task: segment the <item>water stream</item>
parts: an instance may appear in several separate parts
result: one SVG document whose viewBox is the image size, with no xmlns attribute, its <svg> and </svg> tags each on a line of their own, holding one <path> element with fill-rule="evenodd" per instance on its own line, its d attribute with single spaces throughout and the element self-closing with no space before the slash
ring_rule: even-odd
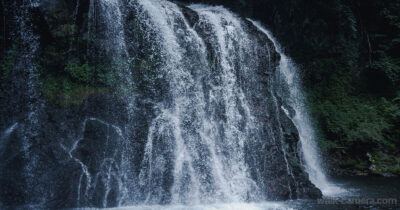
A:
<svg viewBox="0 0 400 210">
<path fill-rule="evenodd" d="M 18 21 L 19 35 L 27 50 L 22 52 L 14 72 L 20 71 L 26 76 L 16 83 L 25 88 L 27 105 L 24 111 L 25 115 L 2 126 L 7 129 L 0 133 L 0 157 L 9 156 L 1 162 L 2 170 L 0 176 L 9 193 L 1 194 L 0 205 L 35 208 L 80 208 L 167 209 L 297 209 L 309 204 L 300 199 L 318 198 L 323 192 L 324 198 L 346 194 L 345 188 L 328 179 L 325 175 L 314 132 L 306 106 L 306 102 L 297 68 L 268 30 L 257 22 L 243 18 L 223 7 L 197 4 L 186 6 L 166 0 L 86 0 L 88 10 L 87 31 L 82 32 L 88 39 L 87 55 L 98 53 L 99 61 L 109 68 L 108 73 L 115 75 L 113 86 L 109 93 L 94 94 L 85 99 L 77 110 L 45 107 L 40 90 L 40 74 L 35 68 L 40 41 L 30 22 L 29 8 L 38 7 L 38 1 L 23 5 Z M 82 8 L 78 0 L 74 12 L 74 21 Z M 18 194 L 23 194 L 19 200 L 13 200 Z M 22 175 L 14 180 L 11 175 Z M 19 170 L 18 164 L 24 165 Z"/>
</svg>

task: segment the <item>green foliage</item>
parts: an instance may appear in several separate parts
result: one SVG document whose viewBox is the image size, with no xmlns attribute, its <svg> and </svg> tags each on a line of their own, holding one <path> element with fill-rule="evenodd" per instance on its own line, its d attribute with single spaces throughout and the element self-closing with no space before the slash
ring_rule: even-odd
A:
<svg viewBox="0 0 400 210">
<path fill-rule="evenodd" d="M 369 97 L 357 95 L 352 95 L 348 92 L 354 92 L 348 87 L 351 82 L 347 76 L 335 76 L 331 77 L 331 84 L 323 89 L 314 90 L 311 94 L 315 100 L 312 104 L 314 115 L 317 119 L 318 125 L 321 130 L 319 138 L 322 146 L 325 150 L 334 152 L 337 147 L 345 148 L 350 155 L 363 159 L 367 152 L 377 150 L 384 150 L 396 155 L 399 142 L 399 133 L 398 128 L 400 124 L 400 104 L 398 99 L 389 100 L 382 98 Z M 342 78 L 342 81 L 336 81 L 335 77 Z"/>
<path fill-rule="evenodd" d="M 289 15 L 279 7 L 279 17 L 284 19 L 277 22 L 268 22 L 277 28 L 276 32 L 281 39 L 281 43 L 286 45 L 289 53 L 302 66 L 305 86 L 307 90 L 315 124 L 319 129 L 317 133 L 322 147 L 331 154 L 328 158 L 342 160 L 338 162 L 349 164 L 355 169 L 367 169 L 366 153 L 377 151 L 385 151 L 392 159 L 399 156 L 398 149 L 400 145 L 400 102 L 399 98 L 400 86 L 400 3 L 393 1 L 328 1 L 325 6 L 315 1 L 311 1 L 298 9 L 293 9 Z M 380 159 L 381 165 L 377 165 L 377 173 L 397 172 L 398 163 Z M 299 1 L 294 1 L 288 5 L 294 5 Z M 303 12 L 305 7 L 309 8 L 307 12 Z M 310 5 L 314 5 L 315 10 L 311 9 Z M 299 33 L 297 37 L 290 34 Z M 293 20 L 288 17 L 299 17 Z"/>
<path fill-rule="evenodd" d="M 389 125 L 386 119 L 377 109 L 375 102 L 367 100 L 361 100 L 356 97 L 346 97 L 339 101 L 325 101 L 316 105 L 326 132 L 330 136 L 335 138 L 334 140 L 340 145 L 347 147 L 364 142 L 365 143 L 373 143 L 390 145 L 384 134 L 385 130 L 389 129 Z"/>
<path fill-rule="evenodd" d="M 61 25 L 60 25 L 52 31 L 52 33 L 55 37 L 60 38 L 72 37 L 76 32 L 77 28 L 77 26 L 73 24 L 63 24 Z"/>
<path fill-rule="evenodd" d="M 57 106 L 63 108 L 70 108 L 79 107 L 82 103 L 89 95 L 96 94 L 104 94 L 109 93 L 109 89 L 104 87 L 92 87 L 73 82 L 67 77 L 63 77 L 57 76 L 49 75 L 43 79 L 41 87 L 43 93 L 47 100 L 50 105 Z"/>
<path fill-rule="evenodd" d="M 67 64 L 63 71 L 58 74 L 49 73 L 44 77 L 42 79 L 42 91 L 48 102 L 51 104 L 62 107 L 74 107 L 79 106 L 90 94 L 103 94 L 108 93 L 110 88 L 117 83 L 117 78 L 113 68 L 108 65 L 96 66 L 98 67 L 92 66 L 87 63 L 82 64 L 78 61 L 72 61 Z"/>
<path fill-rule="evenodd" d="M 118 81 L 117 74 L 116 76 L 115 72 L 109 71 L 105 71 L 107 72 L 102 72 L 97 74 L 98 82 L 106 86 L 108 85 L 110 86 L 114 86 Z"/>
<path fill-rule="evenodd" d="M 69 73 L 72 79 L 73 79 L 78 82 L 85 84 L 92 84 L 94 81 L 95 72 L 95 68 L 92 66 L 90 66 L 86 63 L 82 64 L 81 65 L 79 61 L 69 62 L 65 69 L 65 71 Z M 102 81 L 104 78 L 103 77 L 102 75 Z"/>
<path fill-rule="evenodd" d="M 83 22 L 76 21 L 72 23 L 72 17 L 67 9 L 61 9 L 51 14 L 45 14 L 50 33 L 51 39 L 47 39 L 44 43 L 43 52 L 41 56 L 40 63 L 43 68 L 41 76 L 42 90 L 48 104 L 63 107 L 70 107 L 79 106 L 85 98 L 92 94 L 107 93 L 118 81 L 115 68 L 108 59 L 105 59 L 97 53 L 89 53 L 89 49 L 97 50 L 93 44 L 95 38 L 92 33 L 87 37 L 88 24 L 87 19 L 83 19 Z M 77 14 L 80 15 L 87 16 L 87 14 Z"/>
<path fill-rule="evenodd" d="M 392 167 L 391 167 L 387 170 L 392 174 L 400 174 L 400 166 L 394 166 Z"/>
<path fill-rule="evenodd" d="M 383 53 L 382 52 L 383 55 L 377 60 L 372 64 L 372 69 L 374 69 L 376 71 L 383 71 L 384 74 L 389 78 L 393 85 L 398 84 L 398 83 L 400 79 L 400 60 L 399 58 L 395 59 L 390 57 Z"/>
<path fill-rule="evenodd" d="M 6 54 L 0 61 L 0 71 L 1 69 L 0 76 L 0 81 L 2 82 L 7 79 L 14 65 L 15 59 L 16 53 L 17 55 L 17 50 L 18 46 L 17 42 L 14 42 L 10 49 L 8 50 Z"/>
<path fill-rule="evenodd" d="M 42 76 L 42 82 L 41 89 L 48 103 L 49 104 L 63 108 L 78 107 L 90 94 L 108 94 L 110 90 L 118 81 L 117 77 L 113 68 L 109 65 L 104 64 L 96 66 L 92 66 L 87 63 L 82 64 L 78 61 L 73 61 L 66 64 L 65 69 L 57 74 L 48 72 Z"/>
<path fill-rule="evenodd" d="M 373 173 L 378 174 L 388 173 L 395 174 L 400 174 L 400 158 L 395 158 L 392 156 L 385 153 L 379 151 L 372 154 L 372 164 L 371 169 Z"/>
</svg>

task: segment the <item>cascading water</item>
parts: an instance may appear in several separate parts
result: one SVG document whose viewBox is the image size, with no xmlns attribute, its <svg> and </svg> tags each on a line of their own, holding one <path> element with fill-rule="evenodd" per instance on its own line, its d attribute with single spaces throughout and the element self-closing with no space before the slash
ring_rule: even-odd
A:
<svg viewBox="0 0 400 210">
<path fill-rule="evenodd" d="M 321 193 L 306 177 L 300 165 L 297 143 L 300 137 L 304 159 L 308 165 L 317 159 L 305 150 L 311 145 L 305 141 L 312 130 L 304 120 L 306 115 L 296 92 L 290 92 L 290 101 L 283 100 L 275 74 L 285 73 L 289 61 L 271 37 L 260 31 L 248 21 L 223 8 L 200 5 L 184 6 L 164 0 L 89 0 L 88 5 L 88 54 L 97 53 L 100 61 L 109 65 L 109 73 L 115 74 L 117 82 L 112 94 L 90 96 L 77 111 L 59 114 L 59 110 L 49 111 L 49 120 L 44 119 L 42 123 L 54 137 L 44 135 L 36 138 L 52 146 L 41 150 L 59 151 L 57 154 L 31 151 L 43 159 L 54 158 L 47 163 L 55 172 L 46 176 L 53 182 L 40 188 L 44 194 L 41 198 L 36 191 L 27 202 L 53 207 L 110 207 L 133 206 L 138 209 L 159 208 L 163 205 L 178 209 L 193 208 L 249 209 L 284 208 L 281 204 L 264 201 L 273 200 L 320 197 Z M 1 134 L 1 139 L 7 138 L 13 130 L 22 129 L 20 121 Z M 321 177 L 322 171 L 314 168 L 307 168 L 307 172 Z M 285 114 L 285 109 L 295 109 L 295 117 Z M 39 167 L 32 167 L 34 177 L 41 172 Z M 290 81 L 285 76 L 285 82 L 297 86 L 297 81 Z M 75 12 L 85 8 L 77 3 Z M 27 188 L 35 188 L 40 183 Z M 275 72 L 279 64 L 279 71 Z"/>
<path fill-rule="evenodd" d="M 23 0 L 12 5 L 17 9 L 14 12 L 15 29 L 13 32 L 13 39 L 17 40 L 15 45 L 15 53 L 18 57 L 15 61 L 9 75 L 12 80 L 8 83 L 9 93 L 12 97 L 7 98 L 12 106 L 2 117 L 15 122 L 0 135 L 0 177 L 2 177 L 2 183 L 9 183 L 11 179 L 18 179 L 18 182 L 11 186 L 16 190 L 21 190 L 19 199 L 27 195 L 29 191 L 25 186 L 31 186 L 35 184 L 37 180 L 37 174 L 39 155 L 33 151 L 38 138 L 41 134 L 44 105 L 40 97 L 40 80 L 40 71 L 37 66 L 40 43 L 40 38 L 36 32 L 37 29 L 33 23 L 32 12 L 38 9 L 40 1 L 36 0 Z M 20 160 L 17 165 L 13 162 L 16 158 Z M 5 193 L 11 196 L 16 196 L 9 191 Z M 31 199 L 39 203 L 43 199 Z M 40 191 L 40 187 L 36 188 L 36 192 Z"/>
<path fill-rule="evenodd" d="M 174 152 L 170 155 L 175 159 L 172 164 L 174 181 L 171 189 L 172 203 L 231 201 L 235 200 L 242 201 L 257 190 L 251 188 L 256 186 L 249 177 L 244 160 L 244 142 L 245 131 L 238 130 L 237 126 L 238 121 L 237 117 L 242 117 L 238 110 L 238 106 L 235 98 L 244 98 L 237 87 L 235 78 L 227 60 L 227 46 L 223 42 L 224 34 L 218 34 L 220 51 L 223 62 L 221 80 L 221 86 L 211 86 L 209 91 L 210 97 L 208 102 L 203 91 L 205 87 L 200 83 L 202 74 L 210 73 L 205 54 L 205 45 L 195 31 L 191 29 L 184 16 L 177 5 L 166 1 L 139 1 L 139 3 L 150 16 L 151 27 L 155 26 L 160 36 L 157 41 L 161 47 L 161 52 L 166 60 L 166 65 L 159 70 L 165 72 L 169 85 L 173 88 L 171 94 L 174 101 L 167 105 L 160 105 L 160 114 L 155 120 L 150 130 L 146 149 L 145 160 L 142 164 L 146 165 L 141 172 L 141 178 L 145 177 L 148 182 L 154 182 L 161 173 L 157 170 L 165 160 L 171 158 L 154 154 L 154 139 L 166 135 L 170 146 L 175 145 Z M 213 110 L 207 110 L 207 103 L 222 103 L 226 113 L 217 113 Z M 218 134 L 219 126 L 223 126 L 226 130 L 221 135 L 225 136 L 226 140 L 223 145 L 218 143 Z M 226 122 L 213 122 L 213 118 L 220 118 L 215 114 L 227 114 Z M 149 192 L 147 200 L 151 197 L 159 199 L 161 197 Z M 155 189 L 159 192 L 159 186 L 153 186 L 151 192 Z M 238 21 L 231 17 L 230 21 Z M 218 21 L 214 27 L 220 26 Z M 190 63 L 196 59 L 198 63 Z M 143 184 L 149 185 L 142 179 Z M 220 154 L 225 153 L 225 157 Z M 180 36 L 184 36 L 183 40 Z"/>
<path fill-rule="evenodd" d="M 32 25 L 30 10 L 37 8 L 39 5 L 39 1 L 23 1 L 21 10 L 21 14 L 16 15 L 18 27 L 17 37 L 21 40 L 20 58 L 15 66 L 15 70 L 24 72 L 25 86 L 22 88 L 26 89 L 25 97 L 30 98 L 25 109 L 27 113 L 24 124 L 19 126 L 23 127 L 26 126 L 25 130 L 25 150 L 30 146 L 33 136 L 37 136 L 39 131 L 39 118 L 41 105 L 39 100 L 39 72 L 36 68 L 36 60 L 39 48 L 39 36 L 34 33 L 34 29 Z"/>
<path fill-rule="evenodd" d="M 4 150 L 10 139 L 9 137 L 13 131 L 17 128 L 18 124 L 19 123 L 14 123 L 14 124 L 5 130 L 0 136 L 0 157 L 3 154 Z"/>
<path fill-rule="evenodd" d="M 269 39 L 273 42 L 275 47 L 281 58 L 277 73 L 276 74 L 276 80 L 278 84 L 281 83 L 281 87 L 278 86 L 281 97 L 286 99 L 285 103 L 281 107 L 290 118 L 291 118 L 299 132 L 301 149 L 305 167 L 310 179 L 322 192 L 326 196 L 332 196 L 332 195 L 344 192 L 344 190 L 329 182 L 326 177 L 320 162 L 321 158 L 316 143 L 315 135 L 305 105 L 305 100 L 299 78 L 298 71 L 292 60 L 284 54 L 280 45 L 269 31 L 263 27 L 260 23 L 249 19 L 258 29 L 267 35 Z M 288 108 L 293 109 L 295 113 L 289 113 Z"/>
</svg>

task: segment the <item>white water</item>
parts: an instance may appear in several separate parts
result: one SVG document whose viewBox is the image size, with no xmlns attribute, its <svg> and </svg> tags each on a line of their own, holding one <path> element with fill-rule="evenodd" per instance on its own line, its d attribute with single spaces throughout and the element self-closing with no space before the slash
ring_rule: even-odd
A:
<svg viewBox="0 0 400 210">
<path fill-rule="evenodd" d="M 19 123 L 14 123 L 14 124 L 5 130 L 0 136 L 0 158 L 4 152 L 6 146 L 10 140 L 10 138 L 9 137 L 12 132 L 17 128 L 18 124 Z"/>
<path fill-rule="evenodd" d="M 40 85 L 38 65 L 39 61 L 38 57 L 40 44 L 40 37 L 35 31 L 32 21 L 33 19 L 31 11 L 38 8 L 40 4 L 40 0 L 23 0 L 21 3 L 21 7 L 18 11 L 16 16 L 14 17 L 18 26 L 14 38 L 19 41 L 19 48 L 24 50 L 18 50 L 18 59 L 16 59 L 13 70 L 15 72 L 19 72 L 20 77 L 24 79 L 24 84 L 16 87 L 23 88 L 23 96 L 18 96 L 24 98 L 23 103 L 24 101 L 23 107 L 24 119 L 18 122 L 19 135 L 21 135 L 21 151 L 28 161 L 23 164 L 24 183 L 28 186 L 32 186 L 38 179 L 34 177 L 39 155 L 33 154 L 28 150 L 37 142 L 35 142 L 41 131 L 41 114 L 44 109 L 44 105 L 40 98 Z M 11 142 L 14 139 L 10 139 Z"/>
<path fill-rule="evenodd" d="M 311 124 L 305 104 L 305 100 L 300 82 L 297 68 L 291 59 L 285 55 L 280 45 L 276 40 L 273 35 L 258 22 L 248 19 L 255 26 L 261 31 L 266 34 L 273 43 L 277 51 L 281 57 L 279 68 L 279 75 L 285 81 L 287 86 L 289 89 L 289 95 L 288 104 L 295 112 L 295 116 L 290 116 L 288 110 L 283 106 L 281 107 L 285 112 L 293 121 L 299 132 L 301 149 L 303 156 L 306 170 L 312 183 L 316 185 L 322 192 L 324 196 L 331 196 L 345 192 L 344 190 L 330 182 L 327 179 L 320 161 L 321 157 L 319 154 L 319 150 L 316 144 L 315 134 Z"/>
<path fill-rule="evenodd" d="M 272 72 L 277 64 L 273 46 L 262 33 L 254 33 L 255 28 L 225 8 L 200 5 L 189 6 L 198 19 L 195 24 L 186 15 L 185 10 L 174 3 L 163 0 L 136 0 L 127 2 L 122 0 L 90 0 L 88 36 L 96 37 L 96 47 L 101 47 L 120 79 L 116 92 L 126 103 L 127 121 L 108 122 L 100 117 L 86 117 L 73 143 L 60 145 L 80 168 L 76 183 L 76 205 L 105 207 L 112 206 L 128 206 L 123 209 L 288 209 L 283 203 L 263 202 L 269 199 L 294 198 L 301 196 L 295 173 L 290 161 L 294 158 L 291 153 L 287 152 L 279 97 L 275 94 Z M 299 130 L 303 151 L 314 146 L 305 140 L 312 130 L 307 123 L 300 124 L 306 115 L 298 115 L 292 118 Z M 280 70 L 288 85 L 297 87 L 290 60 L 278 49 L 281 55 Z M 149 116 L 137 116 L 137 110 L 144 110 L 136 106 L 143 98 L 152 105 Z M 147 123 L 139 140 L 134 133 L 135 120 Z M 152 98 L 142 93 L 150 89 L 164 89 L 166 94 Z M 106 129 L 104 140 L 93 143 L 90 132 L 101 132 Z M 310 166 L 307 170 L 315 173 L 316 180 L 325 179 L 321 169 Z M 138 79 L 132 76 L 144 77 L 146 87 L 135 92 Z M 296 98 L 289 104 L 299 113 L 304 113 L 302 107 L 297 107 L 302 101 Z M 312 152 L 303 154 L 307 163 L 318 160 Z M 290 99 L 300 95 L 300 89 L 292 88 Z M 85 136 L 89 123 L 91 128 L 101 126 L 95 131 L 91 131 Z M 132 49 L 132 46 L 146 46 L 147 49 Z M 94 153 L 89 157 L 85 157 L 84 151 Z M 131 44 L 139 39 L 144 45 Z M 158 79 L 163 81 L 162 85 L 156 84 Z M 97 148 L 97 144 L 105 143 Z"/>
<path fill-rule="evenodd" d="M 312 128 L 308 118 L 295 66 L 284 54 L 268 31 L 253 22 L 266 36 L 249 23 L 223 7 L 192 5 L 188 9 L 166 0 L 89 0 L 88 51 L 99 50 L 99 55 L 111 72 L 119 77 L 113 94 L 93 96 L 97 99 L 106 101 L 91 111 L 91 97 L 84 103 L 77 119 L 60 123 L 67 133 L 73 128 L 66 138 L 52 138 L 48 146 L 51 151 L 55 142 L 64 150 L 60 155 L 61 165 L 55 164 L 49 168 L 56 169 L 55 177 L 47 167 L 47 153 L 41 151 L 42 147 L 31 147 L 48 136 L 46 128 L 54 122 L 46 123 L 48 119 L 40 100 L 39 76 L 34 66 L 40 44 L 30 23 L 30 14 L 27 10 L 21 14 L 19 35 L 27 46 L 18 67 L 27 77 L 27 93 L 29 100 L 26 119 L 11 126 L 0 136 L 1 144 L 6 144 L 15 133 L 24 135 L 23 149 L 29 162 L 23 166 L 29 193 L 43 208 L 54 203 L 55 195 L 64 195 L 64 190 L 52 184 L 60 182 L 57 167 L 71 167 L 72 175 L 61 182 L 71 184 L 71 189 L 67 189 L 69 198 L 59 205 L 104 207 L 115 206 L 126 209 L 289 209 L 290 204 L 264 201 L 306 197 L 304 190 L 309 190 L 307 183 L 301 186 L 302 172 L 293 165 L 299 160 L 290 145 L 297 140 L 287 135 L 296 132 L 290 118 L 299 130 L 303 156 L 311 181 L 327 195 L 339 190 L 328 183 L 321 168 Z M 281 56 L 277 86 L 273 73 L 278 64 L 274 47 L 267 37 L 274 42 L 276 49 Z M 288 100 L 281 101 L 282 93 L 275 90 L 287 85 Z M 74 20 L 80 9 L 78 0 L 74 13 Z M 96 110 L 103 110 L 104 113 L 92 113 Z M 49 172 L 48 176 L 42 176 L 43 171 Z M 79 119 L 83 121 L 78 125 L 74 125 Z M 0 155 L 4 148 L 0 144 Z M 10 134 L 18 127 L 18 132 Z M 292 116 L 293 108 L 296 114 Z"/>
<path fill-rule="evenodd" d="M 8 137 L 15 129 L 18 125 L 18 123 L 14 123 L 14 124 L 5 130 L 1 136 L 0 140 L 1 139 L 3 139 Z"/>
<path fill-rule="evenodd" d="M 161 88 L 168 89 L 168 100 L 154 103 L 155 115 L 149 124 L 143 157 L 139 166 L 139 172 L 134 189 L 124 189 L 140 199 L 139 203 L 150 206 L 165 202 L 166 194 L 171 208 L 187 205 L 193 206 L 214 203 L 205 208 L 228 208 L 228 204 L 218 205 L 218 203 L 232 203 L 240 206 L 249 201 L 258 201 L 266 199 L 267 184 L 274 184 L 274 171 L 268 171 L 270 166 L 275 169 L 282 162 L 286 167 L 280 166 L 285 176 L 278 185 L 286 185 L 288 196 L 292 198 L 298 187 L 290 165 L 284 144 L 284 137 L 280 122 L 274 123 L 279 117 L 278 100 L 270 87 L 263 84 L 253 84 L 258 92 L 252 95 L 252 86 L 246 84 L 247 78 L 259 82 L 258 74 L 270 71 L 273 64 L 272 53 L 259 43 L 266 40 L 252 34 L 243 20 L 225 8 L 194 5 L 189 7 L 199 16 L 197 28 L 192 28 L 179 6 L 171 2 L 163 0 L 139 0 L 129 2 L 126 8 L 120 0 L 100 0 L 98 4 L 100 22 L 105 23 L 105 30 L 100 43 L 115 62 L 127 59 L 136 60 L 127 53 L 129 37 L 125 37 L 124 16 L 123 10 L 133 9 L 136 15 L 135 24 L 139 25 L 139 30 L 144 36 L 151 53 L 150 58 L 159 56 L 161 66 L 155 65 L 151 71 L 156 72 L 158 78 L 165 78 L 167 84 Z M 90 196 L 89 188 L 95 179 L 93 174 L 89 174 L 87 166 L 74 157 L 82 167 L 82 175 L 79 181 L 78 192 L 78 200 L 82 199 L 81 191 L 86 196 Z M 117 71 L 124 82 L 131 84 L 131 74 L 126 65 L 117 65 Z M 125 195 L 117 203 L 134 203 L 135 201 Z M 266 101 L 264 89 L 268 89 L 272 102 Z M 267 155 L 273 155 L 275 163 L 268 163 Z M 107 206 L 106 200 L 109 190 L 105 190 L 103 206 Z M 86 177 L 86 191 L 81 189 L 84 177 Z M 265 154 L 264 147 L 270 147 L 271 154 Z M 146 62 L 147 57 L 139 57 L 140 62 Z M 284 186 L 281 191 L 274 189 L 273 193 L 285 191 Z M 206 42 L 211 45 L 211 49 L 207 49 Z M 76 144 L 69 153 L 71 157 Z M 98 10 L 91 8 L 92 13 Z M 134 115 L 128 115 L 134 120 Z"/>
<path fill-rule="evenodd" d="M 78 145 L 84 140 L 85 136 L 84 136 L 87 125 L 87 123 L 91 121 L 95 121 L 102 124 L 106 126 L 108 130 L 113 129 L 122 141 L 126 141 L 121 128 L 116 125 L 108 123 L 102 120 L 93 117 L 89 117 L 84 120 L 81 126 L 80 136 L 71 146 L 71 148 L 67 148 L 66 146 L 62 144 L 60 145 L 64 150 L 68 152 L 69 157 L 80 165 L 82 171 L 79 178 L 77 189 L 77 197 L 76 201 L 78 206 L 85 202 L 83 198 L 90 197 L 91 192 L 90 190 L 94 188 L 98 185 L 103 184 L 105 188 L 102 204 L 103 208 L 107 206 L 107 201 L 108 193 L 110 192 L 112 179 L 116 179 L 120 192 L 126 192 L 125 186 L 126 185 L 122 184 L 124 175 L 119 172 L 121 171 L 114 171 L 113 168 L 117 167 L 118 170 L 119 166 L 116 160 L 117 159 L 116 154 L 106 154 L 109 156 L 102 160 L 101 166 L 99 171 L 95 174 L 91 174 L 89 171 L 89 167 L 77 157 L 74 156 L 74 152 L 78 149 Z M 115 142 L 116 139 L 112 139 L 107 135 L 107 144 L 120 144 L 120 142 Z M 124 198 L 124 195 L 121 195 L 120 199 Z M 86 188 L 82 189 L 83 185 Z M 117 201 L 121 203 L 121 200 Z"/>
<path fill-rule="evenodd" d="M 205 54 L 205 46 L 198 34 L 190 28 L 181 11 L 177 5 L 167 1 L 159 1 L 139 0 L 139 4 L 150 17 L 149 27 L 157 31 L 161 53 L 166 59 L 165 66 L 159 70 L 165 73 L 173 89 L 172 94 L 174 99 L 172 108 L 165 108 L 160 104 L 161 113 L 153 122 L 149 134 L 145 155 L 140 176 L 143 186 L 154 181 L 156 174 L 155 167 L 159 169 L 164 167 L 166 157 L 158 156 L 153 153 L 153 139 L 163 135 L 168 135 L 171 142 L 167 143 L 175 146 L 173 154 L 175 158 L 173 174 L 174 182 L 171 190 L 172 194 L 172 203 L 182 203 L 189 202 L 194 204 L 205 202 L 228 201 L 244 201 L 247 196 L 252 193 L 254 184 L 247 172 L 247 167 L 244 162 L 243 143 L 245 139 L 245 134 L 237 128 L 238 120 L 242 117 L 239 113 L 235 97 L 240 97 L 245 105 L 244 97 L 237 87 L 228 51 L 232 48 L 231 42 L 239 35 L 244 36 L 243 32 L 234 30 L 241 28 L 238 19 L 220 7 L 218 12 L 211 12 L 206 9 L 195 8 L 206 22 L 210 22 L 215 30 L 218 42 L 223 70 L 222 86 L 212 86 L 210 92 L 212 103 L 218 103 L 222 96 L 226 110 L 227 122 L 223 124 L 225 131 L 226 141 L 223 146 L 217 142 L 220 137 L 216 135 L 220 125 L 211 119 L 214 116 L 206 116 L 206 100 L 202 91 L 203 87 L 195 77 L 190 74 L 192 69 L 209 73 L 208 65 Z M 226 32 L 221 23 L 221 17 L 229 18 L 228 23 L 234 25 L 226 27 L 231 31 Z M 187 46 L 197 48 L 195 53 L 189 59 L 185 58 L 187 51 Z M 203 145 L 209 152 L 209 157 L 204 157 L 199 150 L 196 145 Z M 152 189 L 147 196 L 146 202 L 153 203 L 151 199 L 154 189 Z M 199 133 L 193 133 L 182 126 L 192 126 Z M 206 174 L 200 171 L 199 164 L 209 168 Z M 200 66 L 194 66 L 189 62 L 198 61 Z M 177 39 L 180 35 L 185 35 L 185 39 Z M 192 122 L 187 122 L 187 118 L 192 118 Z M 176 30 L 177 25 L 182 27 Z"/>
<path fill-rule="evenodd" d="M 194 210 L 294 210 L 282 203 L 276 202 L 263 202 L 261 203 L 229 203 L 221 204 L 199 205 L 192 205 L 190 206 L 180 205 L 160 206 L 162 205 L 146 206 L 136 206 L 128 207 L 110 208 L 110 210 L 161 210 L 159 209 L 168 210 L 189 210 L 187 209 Z"/>
</svg>

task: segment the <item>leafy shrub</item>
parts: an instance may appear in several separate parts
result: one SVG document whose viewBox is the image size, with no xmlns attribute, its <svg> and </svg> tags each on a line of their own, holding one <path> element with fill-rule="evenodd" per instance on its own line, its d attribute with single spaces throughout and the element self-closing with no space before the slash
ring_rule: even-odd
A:
<svg viewBox="0 0 400 210">
<path fill-rule="evenodd" d="M 49 104 L 55 106 L 63 108 L 68 108 L 79 107 L 82 103 L 89 95 L 94 94 L 104 94 L 109 92 L 109 89 L 104 87 L 93 87 L 80 84 L 72 81 L 67 77 L 62 77 L 58 76 L 48 75 L 42 81 L 41 89 Z"/>
<path fill-rule="evenodd" d="M 87 63 L 83 64 L 80 64 L 80 62 L 76 61 L 68 63 L 68 64 L 65 69 L 65 71 L 69 73 L 71 77 L 72 78 L 77 81 L 86 84 L 91 84 L 94 80 L 95 73 L 95 69 L 93 66 L 89 66 Z"/>
</svg>

